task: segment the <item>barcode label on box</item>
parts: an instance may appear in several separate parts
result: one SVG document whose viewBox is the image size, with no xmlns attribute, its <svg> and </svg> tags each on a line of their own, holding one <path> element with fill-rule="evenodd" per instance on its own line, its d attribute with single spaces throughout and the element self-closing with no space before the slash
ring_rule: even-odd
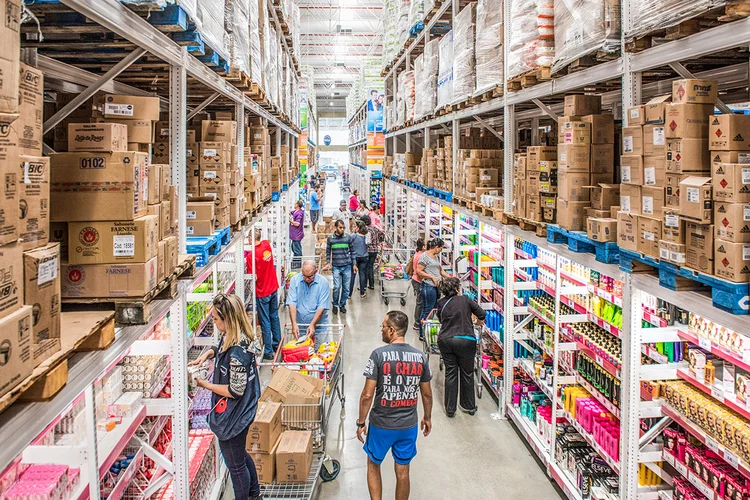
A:
<svg viewBox="0 0 750 500">
<path fill-rule="evenodd" d="M 192 157 L 193 155 L 193 153 L 191 149 L 187 149 L 186 152 L 187 157 Z"/>
<path fill-rule="evenodd" d="M 676 252 L 672 251 L 671 253 L 670 251 L 670 259 L 673 263 L 680 264 L 684 264 L 686 261 L 686 254 L 684 253 Z"/>
<path fill-rule="evenodd" d="M 135 235 L 117 235 L 113 237 L 113 255 L 116 257 L 131 257 L 135 255 Z"/>
<path fill-rule="evenodd" d="M 621 181 L 627 183 L 631 182 L 631 167 L 629 166 L 621 166 Z"/>
<path fill-rule="evenodd" d="M 742 254 L 743 255 L 742 259 L 745 260 L 750 260 L 750 245 L 743 245 L 743 249 Z"/>
<path fill-rule="evenodd" d="M 744 221 L 750 221 L 750 205 L 743 207 L 743 217 Z"/>
<path fill-rule="evenodd" d="M 629 196 L 621 196 L 621 207 L 622 211 L 629 212 L 631 211 L 631 207 L 630 198 Z"/>
<path fill-rule="evenodd" d="M 630 109 L 630 117 L 633 118 L 638 118 L 640 117 L 639 108 L 637 107 Z"/>
<path fill-rule="evenodd" d="M 655 127 L 653 130 L 653 145 L 665 145 L 665 136 L 664 127 Z"/>
<path fill-rule="evenodd" d="M 670 252 L 669 251 L 667 248 L 660 248 L 659 251 L 660 259 L 669 260 L 669 256 Z"/>
<path fill-rule="evenodd" d="M 700 198 L 700 192 L 699 188 L 693 187 L 687 187 L 686 191 L 687 197 L 687 201 L 693 203 L 698 203 Z"/>
<path fill-rule="evenodd" d="M 195 231 L 193 226 L 186 226 L 186 234 L 189 235 L 193 235 Z"/>
<path fill-rule="evenodd" d="M 213 157 L 217 156 L 217 150 L 215 149 L 204 149 L 203 154 L 204 157 Z"/>
<path fill-rule="evenodd" d="M 196 211 L 186 211 L 186 219 L 196 219 L 197 215 Z"/>
<path fill-rule="evenodd" d="M 653 197 L 643 197 L 642 200 L 642 210 L 644 214 L 653 214 L 654 212 L 654 206 Z"/>
<path fill-rule="evenodd" d="M 656 241 L 656 238 L 654 233 L 646 231 L 643 232 L 643 237 L 647 240 L 652 241 Z"/>
<path fill-rule="evenodd" d="M 750 184 L 750 168 L 744 168 L 743 166 L 741 173 L 741 181 L 743 185 L 745 185 Z"/>
<path fill-rule="evenodd" d="M 134 116 L 134 107 L 130 104 L 125 104 L 105 103 L 105 115 L 128 116 Z"/>
<path fill-rule="evenodd" d="M 623 139 L 623 151 L 626 153 L 632 153 L 633 151 L 633 137 L 631 136 L 624 136 Z"/>
<path fill-rule="evenodd" d="M 40 263 L 38 271 L 38 275 L 37 284 L 42 285 L 53 280 L 57 278 L 58 274 L 59 265 L 58 258 L 56 257 L 47 261 Z"/>
<path fill-rule="evenodd" d="M 679 216 L 677 215 L 672 214 L 669 214 L 665 215 L 665 225 L 669 227 L 673 227 L 677 228 L 679 225 Z"/>
<path fill-rule="evenodd" d="M 163 136 L 169 136 L 170 134 L 170 130 L 167 128 L 162 128 L 160 131 L 160 135 Z"/>
<path fill-rule="evenodd" d="M 655 168 L 651 167 L 644 169 L 644 173 L 645 183 L 647 185 L 654 185 L 656 184 L 655 173 Z"/>
<path fill-rule="evenodd" d="M 213 179 L 217 178 L 217 172 L 215 171 L 206 171 L 205 173 L 204 171 L 203 178 L 206 179 Z"/>
</svg>

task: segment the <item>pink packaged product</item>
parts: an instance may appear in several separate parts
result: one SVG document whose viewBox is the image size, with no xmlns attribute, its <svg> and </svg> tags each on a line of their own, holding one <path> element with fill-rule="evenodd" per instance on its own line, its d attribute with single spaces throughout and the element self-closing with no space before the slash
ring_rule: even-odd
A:
<svg viewBox="0 0 750 500">
<path fill-rule="evenodd" d="M 19 479 L 5 494 L 3 498 L 9 500 L 66 500 L 71 499 L 80 482 L 80 469 L 71 469 L 63 465 L 32 465 L 23 473 Z"/>
<path fill-rule="evenodd" d="M 576 420 L 586 432 L 592 435 L 594 439 L 602 448 L 606 454 L 616 461 L 619 461 L 619 452 L 620 430 L 619 422 L 599 402 L 592 398 L 578 398 L 576 401 Z"/>
</svg>

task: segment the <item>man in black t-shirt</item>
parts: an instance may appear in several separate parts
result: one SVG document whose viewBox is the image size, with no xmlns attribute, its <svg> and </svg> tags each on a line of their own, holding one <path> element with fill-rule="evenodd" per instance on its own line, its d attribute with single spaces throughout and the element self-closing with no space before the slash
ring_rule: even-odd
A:
<svg viewBox="0 0 750 500">
<path fill-rule="evenodd" d="M 429 364 L 423 352 L 406 343 L 404 339 L 408 326 L 408 316 L 400 311 L 389 311 L 381 326 L 382 339 L 387 345 L 373 350 L 364 371 L 366 382 L 360 398 L 359 418 L 357 422 L 357 435 L 368 457 L 368 488 L 372 499 L 382 498 L 382 483 L 380 465 L 390 449 L 395 462 L 396 482 L 396 500 L 408 499 L 410 490 L 409 473 L 409 464 L 416 455 L 416 442 L 419 428 L 426 437 L 431 430 L 432 395 L 430 381 L 432 377 Z M 420 426 L 417 406 L 421 392 L 424 414 Z M 368 430 L 364 422 L 370 413 Z"/>
</svg>

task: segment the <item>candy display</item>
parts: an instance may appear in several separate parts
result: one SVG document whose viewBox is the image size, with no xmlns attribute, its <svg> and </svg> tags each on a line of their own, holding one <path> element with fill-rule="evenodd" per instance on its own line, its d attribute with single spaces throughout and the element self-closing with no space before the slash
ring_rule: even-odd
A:
<svg viewBox="0 0 750 500">
<path fill-rule="evenodd" d="M 169 368 L 169 364 L 167 361 L 167 356 L 126 356 L 120 363 L 123 373 L 123 391 L 128 392 L 141 392 L 144 398 L 150 398 L 155 397 L 164 386 Z"/>
<path fill-rule="evenodd" d="M 64 465 L 31 465 L 22 472 L 17 482 L 4 492 L 2 498 L 9 500 L 72 500 L 80 482 L 80 468 L 70 468 Z"/>
</svg>

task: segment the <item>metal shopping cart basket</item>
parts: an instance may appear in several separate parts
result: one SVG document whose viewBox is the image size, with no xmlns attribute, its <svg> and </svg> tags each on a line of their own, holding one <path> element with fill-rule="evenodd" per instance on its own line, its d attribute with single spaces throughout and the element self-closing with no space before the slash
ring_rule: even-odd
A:
<svg viewBox="0 0 750 500">
<path fill-rule="evenodd" d="M 341 405 L 340 418 L 345 419 L 345 400 L 343 367 L 344 351 L 343 341 L 345 325 L 341 324 L 318 325 L 313 341 L 305 344 L 307 338 L 305 334 L 308 325 L 299 325 L 300 335 L 299 339 L 294 335 L 291 325 L 286 326 L 278 349 L 272 362 L 262 363 L 260 366 L 285 367 L 323 381 L 319 402 L 312 404 L 282 404 L 282 423 L 284 430 L 302 430 L 311 431 L 313 436 L 313 462 L 306 482 L 297 484 L 276 484 L 261 486 L 265 500 L 280 499 L 311 500 L 320 481 L 326 482 L 335 479 L 340 471 L 340 463 L 326 454 L 326 440 L 329 422 L 334 403 L 338 400 Z M 300 345 L 307 345 L 314 354 L 308 359 L 303 361 L 285 361 L 285 353 L 295 352 L 295 356 L 286 357 L 297 359 Z"/>
<path fill-rule="evenodd" d="M 406 272 L 406 265 L 414 253 L 414 250 L 402 249 L 382 249 L 380 255 L 378 263 L 380 288 L 381 297 L 385 305 L 388 305 L 390 299 L 399 299 L 402 306 L 406 306 L 406 300 L 411 284 L 410 276 Z"/>
<path fill-rule="evenodd" d="M 442 371 L 444 367 L 444 362 L 440 353 L 438 345 L 438 337 L 441 326 L 436 314 L 437 310 L 433 309 L 422 323 L 422 336 L 423 352 L 428 363 L 431 354 L 437 354 L 439 357 L 439 370 Z"/>
</svg>

